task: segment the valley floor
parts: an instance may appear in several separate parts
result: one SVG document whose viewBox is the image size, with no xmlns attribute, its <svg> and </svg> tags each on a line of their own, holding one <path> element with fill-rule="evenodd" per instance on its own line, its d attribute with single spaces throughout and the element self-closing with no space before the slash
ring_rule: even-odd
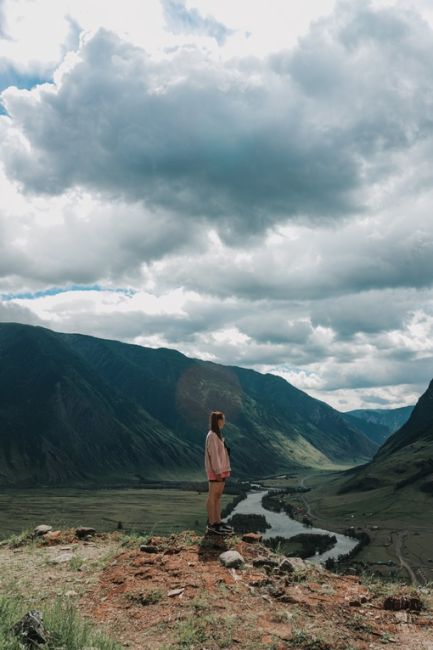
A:
<svg viewBox="0 0 433 650">
<path fill-rule="evenodd" d="M 413 585 L 433 585 L 433 523 L 431 519 L 432 506 L 427 499 L 433 500 L 430 495 L 414 494 L 409 490 L 404 494 L 395 495 L 390 488 L 358 493 L 335 494 L 333 490 L 333 479 L 339 477 L 337 472 L 306 471 L 282 481 L 276 479 L 264 482 L 265 485 L 298 485 L 311 488 L 308 492 L 291 495 L 289 499 L 291 503 L 303 505 L 314 526 L 338 532 L 342 532 L 351 526 L 367 532 L 371 539 L 371 543 L 364 547 L 354 558 L 356 562 L 366 562 L 373 570 L 385 575 L 395 575 L 405 579 Z M 421 503 L 422 508 L 413 506 Z M 389 565 L 383 564 L 387 562 L 393 563 Z"/>
</svg>

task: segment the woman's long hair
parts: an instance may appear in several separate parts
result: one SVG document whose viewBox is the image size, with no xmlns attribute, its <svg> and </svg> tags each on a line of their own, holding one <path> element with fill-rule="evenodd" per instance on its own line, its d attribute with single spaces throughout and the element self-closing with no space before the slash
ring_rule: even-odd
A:
<svg viewBox="0 0 433 650">
<path fill-rule="evenodd" d="M 212 411 L 210 414 L 209 423 L 210 429 L 218 435 L 220 439 L 222 438 L 220 429 L 218 424 L 218 420 L 223 418 L 224 416 L 223 412 L 221 411 Z"/>
</svg>

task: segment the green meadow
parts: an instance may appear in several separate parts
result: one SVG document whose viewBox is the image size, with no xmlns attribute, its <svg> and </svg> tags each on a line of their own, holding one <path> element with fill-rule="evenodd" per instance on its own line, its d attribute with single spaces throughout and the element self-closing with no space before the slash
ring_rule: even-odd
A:
<svg viewBox="0 0 433 650">
<path fill-rule="evenodd" d="M 207 498 L 207 491 L 166 489 L 107 489 L 85 490 L 69 488 L 41 488 L 37 489 L 8 489 L 0 492 L 0 540 L 43 523 L 59 528 L 82 526 L 92 526 L 98 531 L 111 531 L 117 528 L 119 521 L 125 530 L 157 534 L 165 534 L 185 529 L 201 532 L 205 529 L 207 518 L 206 502 Z M 233 499 L 235 495 L 223 493 L 221 500 L 222 509 Z"/>
</svg>

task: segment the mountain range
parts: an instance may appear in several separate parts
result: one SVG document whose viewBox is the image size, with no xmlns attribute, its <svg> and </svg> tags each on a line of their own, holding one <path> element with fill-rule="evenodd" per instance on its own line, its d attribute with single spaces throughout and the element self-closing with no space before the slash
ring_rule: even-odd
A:
<svg viewBox="0 0 433 650">
<path fill-rule="evenodd" d="M 180 480 L 206 480 L 203 458 L 209 411 L 224 410 L 226 417 L 225 436 L 231 450 L 232 477 L 258 477 L 302 467 L 345 467 L 367 462 L 377 452 L 378 444 L 332 407 L 296 388 L 281 377 L 236 366 L 230 366 L 188 357 L 176 350 L 167 348 L 156 349 L 82 334 L 57 332 L 43 327 L 3 321 L 0 325 L 0 485 L 7 486 L 111 484 L 136 484 L 149 479 Z"/>
<path fill-rule="evenodd" d="M 413 410 L 414 405 L 391 409 L 359 409 L 346 412 L 343 415 L 350 423 L 359 428 L 373 441 L 381 446 L 388 437 L 402 426 L 409 418 Z"/>
<path fill-rule="evenodd" d="M 395 492 L 409 486 L 416 491 L 433 493 L 433 379 L 424 394 L 420 397 L 413 409 L 409 418 L 398 430 L 393 433 L 377 451 L 370 461 L 358 467 L 343 471 L 337 481 L 339 486 L 338 493 L 342 493 L 371 490 L 391 485 Z"/>
</svg>

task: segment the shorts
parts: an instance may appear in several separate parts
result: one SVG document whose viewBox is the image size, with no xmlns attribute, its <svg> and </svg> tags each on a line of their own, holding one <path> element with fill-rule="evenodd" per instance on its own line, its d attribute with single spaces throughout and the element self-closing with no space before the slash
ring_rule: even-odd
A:
<svg viewBox="0 0 433 650">
<path fill-rule="evenodd" d="M 208 475 L 208 481 L 213 482 L 223 482 L 227 479 L 226 478 L 230 476 L 230 471 L 222 472 L 223 477 L 219 479 L 217 478 L 215 473 L 209 470 Z"/>
</svg>

